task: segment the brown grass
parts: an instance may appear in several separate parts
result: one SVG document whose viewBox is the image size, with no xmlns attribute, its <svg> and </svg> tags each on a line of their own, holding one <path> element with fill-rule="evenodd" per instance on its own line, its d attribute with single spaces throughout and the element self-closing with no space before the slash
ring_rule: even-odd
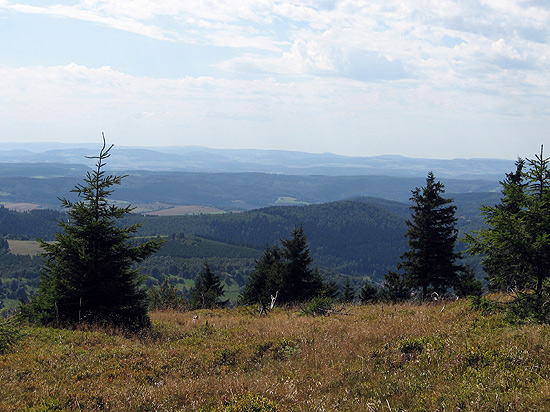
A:
<svg viewBox="0 0 550 412">
<path fill-rule="evenodd" d="M 103 330 L 85 330 L 71 331 L 41 328 L 25 328 L 25 340 L 11 353 L 0 356 L 0 411 L 88 410 L 131 411 L 204 411 L 223 410 L 223 405 L 244 393 L 260 394 L 278 405 L 278 410 L 307 411 L 533 411 L 550 410 L 550 328 L 546 326 L 509 326 L 498 314 L 484 317 L 469 310 L 466 302 L 452 302 L 445 307 L 436 305 L 350 306 L 344 313 L 325 317 L 304 317 L 293 310 L 279 309 L 262 318 L 243 308 L 182 313 L 174 312 L 152 313 L 153 330 L 141 336 L 126 336 Z"/>
</svg>

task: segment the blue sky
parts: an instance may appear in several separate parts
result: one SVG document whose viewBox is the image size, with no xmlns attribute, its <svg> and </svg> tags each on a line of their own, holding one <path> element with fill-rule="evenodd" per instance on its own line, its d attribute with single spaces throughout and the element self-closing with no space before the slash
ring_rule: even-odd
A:
<svg viewBox="0 0 550 412">
<path fill-rule="evenodd" d="M 217 148 L 250 148 L 326 152 L 362 156 L 393 154 L 424 158 L 530 157 L 550 141 L 550 1 L 544 0 L 306 0 L 302 1 L 244 0 L 160 0 L 0 1 L 0 142 L 99 142 L 102 131 L 115 145 L 172 146 L 200 145 Z"/>
</svg>

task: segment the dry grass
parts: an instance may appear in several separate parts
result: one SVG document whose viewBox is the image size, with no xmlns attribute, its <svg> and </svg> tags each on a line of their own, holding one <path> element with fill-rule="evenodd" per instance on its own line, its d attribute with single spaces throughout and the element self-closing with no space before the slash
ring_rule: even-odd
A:
<svg viewBox="0 0 550 412">
<path fill-rule="evenodd" d="M 38 241 L 24 240 L 13 240 L 9 239 L 8 242 L 11 253 L 17 255 L 27 255 L 34 256 L 39 254 L 43 252 L 43 250 L 40 246 L 40 244 Z"/>
<path fill-rule="evenodd" d="M 104 330 L 72 331 L 26 327 L 24 341 L 10 353 L 0 356 L 0 411 L 86 410 L 133 411 L 221 411 L 226 403 L 244 393 L 260 394 L 275 403 L 280 411 L 535 411 L 550 410 L 550 328 L 546 326 L 509 326 L 498 315 L 482 316 L 469 310 L 466 302 L 453 302 L 444 307 L 435 305 L 415 306 L 352 306 L 343 314 L 326 317 L 305 317 L 292 310 L 277 310 L 261 318 L 243 308 L 182 313 L 170 312 L 152 313 L 153 331 L 142 336 L 125 336 Z"/>
</svg>

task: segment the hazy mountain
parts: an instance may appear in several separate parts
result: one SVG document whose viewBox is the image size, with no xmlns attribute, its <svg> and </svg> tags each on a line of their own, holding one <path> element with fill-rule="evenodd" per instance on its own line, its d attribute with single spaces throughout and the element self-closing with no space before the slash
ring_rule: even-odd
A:
<svg viewBox="0 0 550 412">
<path fill-rule="evenodd" d="M 107 166 L 113 170 L 128 170 L 133 169 L 159 171 L 228 172 L 252 172 L 297 175 L 323 175 L 336 176 L 373 175 L 423 177 L 431 170 L 440 178 L 478 179 L 501 180 L 505 173 L 513 170 L 514 160 L 492 159 L 452 159 L 448 160 L 428 159 L 418 159 L 396 156 L 351 157 L 325 153 L 318 154 L 302 152 L 267 150 L 213 149 L 202 147 L 134 147 L 115 146 Z M 12 163 L 23 162 L 49 162 L 93 165 L 93 161 L 87 160 L 85 156 L 96 155 L 100 144 L 22 143 L 0 143 L 0 162 Z"/>
<path fill-rule="evenodd" d="M 373 176 L 304 176 L 260 173 L 201 173 L 179 172 L 156 172 L 140 170 L 120 171 L 120 174 L 128 174 L 120 186 L 116 187 L 111 199 L 138 204 L 156 202 L 181 205 L 199 205 L 231 210 L 248 210 L 262 207 L 280 205 L 315 204 L 363 196 L 377 197 L 396 201 L 407 202 L 414 188 L 425 184 L 425 177 Z M 59 205 L 59 197 L 72 198 L 71 189 L 83 180 L 84 169 L 74 164 L 68 170 L 58 164 L 43 164 L 29 164 L 25 167 L 21 164 L 0 164 L 0 203 L 33 203 L 55 208 Z M 448 193 L 499 192 L 499 185 L 497 181 L 442 178 Z M 65 177 L 58 177 L 64 173 Z"/>
</svg>

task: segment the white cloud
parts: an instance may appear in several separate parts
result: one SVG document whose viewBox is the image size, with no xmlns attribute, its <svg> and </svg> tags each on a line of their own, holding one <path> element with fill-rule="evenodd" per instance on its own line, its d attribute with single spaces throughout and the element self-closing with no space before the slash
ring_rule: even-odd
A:
<svg viewBox="0 0 550 412">
<path fill-rule="evenodd" d="M 515 129 L 508 124 L 520 119 L 547 126 L 548 122 L 550 55 L 550 8 L 547 2 L 534 0 L 300 0 L 198 0 L 189 2 L 178 0 L 83 0 L 75 4 L 60 4 L 38 7 L 24 1 L 0 1 L 0 8 L 18 12 L 88 21 L 162 41 L 211 47 L 208 64 L 222 70 L 208 77 L 194 75 L 172 80 L 130 76 L 109 67 L 93 68 L 62 63 L 54 67 L 0 68 L 2 93 L 1 108 L 23 124 L 33 113 L 44 122 L 72 113 L 83 124 L 92 125 L 94 120 L 107 119 L 114 128 L 129 128 L 137 135 L 144 135 L 157 129 L 172 133 L 185 129 L 188 135 L 231 133 L 234 138 L 250 143 L 255 135 L 272 136 L 290 133 L 293 126 L 312 135 L 327 136 L 340 130 L 358 138 L 361 128 L 388 136 L 406 134 L 408 130 L 435 136 L 440 132 L 455 135 L 469 124 L 478 125 L 480 129 L 495 128 L 494 135 L 510 133 Z M 296 144 L 295 139 L 289 138 L 288 144 Z"/>
</svg>

